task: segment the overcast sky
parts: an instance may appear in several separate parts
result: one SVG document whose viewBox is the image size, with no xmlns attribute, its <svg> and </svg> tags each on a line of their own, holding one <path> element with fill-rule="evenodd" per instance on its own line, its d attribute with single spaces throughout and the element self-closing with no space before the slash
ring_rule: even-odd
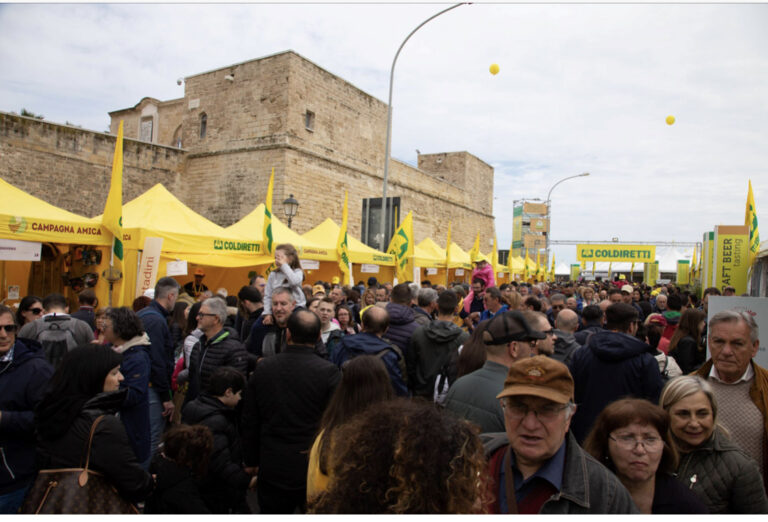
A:
<svg viewBox="0 0 768 522">
<path fill-rule="evenodd" d="M 551 186 L 564 177 L 590 171 L 591 176 L 567 181 L 552 192 L 552 240 L 700 241 L 703 232 L 718 224 L 743 224 L 747 182 L 751 177 L 764 240 L 768 235 L 768 5 L 478 4 L 458 7 L 428 23 L 411 38 L 400 55 L 395 73 L 392 157 L 415 165 L 417 148 L 423 153 L 467 150 L 495 168 L 494 212 L 500 249 L 509 247 L 512 233 L 512 200 L 523 198 L 545 198 Z M 101 132 L 109 128 L 108 111 L 130 107 L 146 96 L 169 100 L 184 95 L 175 79 L 291 49 L 386 103 L 390 65 L 399 44 L 416 25 L 451 4 L 280 4 L 194 5 L 8 4 L 0 6 L 0 110 L 18 112 L 23 107 L 61 124 L 67 121 Z M 575 262 L 575 246 L 556 247 L 557 261 Z M 492 62 L 501 66 L 496 77 L 488 72 Z M 676 117 L 674 126 L 664 123 L 668 114 Z"/>
</svg>

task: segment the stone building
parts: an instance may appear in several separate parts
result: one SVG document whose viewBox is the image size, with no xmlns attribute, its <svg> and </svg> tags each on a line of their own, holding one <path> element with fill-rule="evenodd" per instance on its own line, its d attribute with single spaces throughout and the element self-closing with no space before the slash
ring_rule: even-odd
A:
<svg viewBox="0 0 768 522">
<path fill-rule="evenodd" d="M 112 134 L 116 134 L 120 119 L 124 121 L 125 143 L 125 201 L 131 199 L 159 181 L 194 210 L 225 227 L 237 221 L 264 200 L 271 169 L 275 172 L 273 204 L 277 216 L 282 216 L 281 202 L 291 194 L 301 203 L 292 227 L 301 234 L 329 217 L 340 223 L 345 189 L 349 192 L 349 230 L 356 237 L 378 231 L 378 218 L 363 210 L 381 205 L 387 105 L 292 51 L 288 51 L 184 78 L 184 98 L 162 101 L 147 96 L 134 107 L 110 112 Z M 0 113 L 0 177 L 58 206 L 87 215 L 100 214 L 106 200 L 114 136 Z M 400 219 L 413 210 L 416 241 L 429 237 L 443 245 L 450 219 L 453 241 L 468 250 L 479 230 L 482 251 L 489 251 L 493 235 L 493 168 L 468 152 L 419 154 L 417 168 L 391 158 L 387 195 L 398 199 Z M 67 190 L 51 191 L 51 185 L 64 183 Z"/>
</svg>

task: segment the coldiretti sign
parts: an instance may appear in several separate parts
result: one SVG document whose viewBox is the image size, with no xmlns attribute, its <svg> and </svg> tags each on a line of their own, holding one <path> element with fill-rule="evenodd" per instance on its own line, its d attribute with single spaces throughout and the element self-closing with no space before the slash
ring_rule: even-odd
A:
<svg viewBox="0 0 768 522">
<path fill-rule="evenodd" d="M 652 262 L 655 260 L 655 245 L 627 245 L 605 244 L 579 244 L 577 247 L 577 258 L 579 261 L 608 262 Z"/>
</svg>

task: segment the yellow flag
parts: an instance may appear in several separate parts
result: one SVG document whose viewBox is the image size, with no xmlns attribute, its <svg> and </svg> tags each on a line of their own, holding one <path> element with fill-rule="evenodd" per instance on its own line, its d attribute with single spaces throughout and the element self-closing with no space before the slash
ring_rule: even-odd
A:
<svg viewBox="0 0 768 522">
<path fill-rule="evenodd" d="M 124 275 L 123 264 L 124 255 L 122 225 L 122 182 L 123 160 L 123 121 L 120 120 L 113 161 L 110 188 L 102 217 L 102 224 L 113 234 L 113 246 L 109 266 L 113 267 Z M 119 306 L 123 306 L 124 290 L 124 277 L 116 283 L 112 290 L 116 292 L 117 298 L 114 302 Z M 109 306 L 113 306 L 113 302 L 109 302 Z M 112 294 L 109 299 L 112 301 Z"/>
<path fill-rule="evenodd" d="M 447 288 L 449 281 L 450 257 L 451 235 L 451 222 L 449 221 L 447 236 L 446 245 L 446 257 L 445 261 L 446 265 L 445 276 L 445 284 Z"/>
<path fill-rule="evenodd" d="M 694 246 L 694 249 L 690 265 L 690 274 L 689 278 L 692 283 L 695 278 L 696 278 L 697 270 L 697 246 Z"/>
<path fill-rule="evenodd" d="M 396 231 L 388 247 L 387 252 L 396 257 L 396 277 L 400 283 L 413 280 L 413 266 L 414 242 L 412 216 L 412 212 L 409 212 Z"/>
<path fill-rule="evenodd" d="M 477 261 L 480 257 L 480 233 L 478 232 L 474 243 L 469 253 L 470 261 L 473 263 Z"/>
<path fill-rule="evenodd" d="M 530 276 L 529 263 L 530 261 L 527 250 L 526 251 L 523 274 L 523 279 L 526 283 Z"/>
<path fill-rule="evenodd" d="M 596 262 L 593 261 L 592 272 L 593 277 L 595 274 L 596 266 Z"/>
<path fill-rule="evenodd" d="M 498 265 L 498 257 L 497 242 L 497 238 L 494 233 L 494 241 L 493 246 L 492 257 L 491 262 L 494 274 L 494 281 L 496 278 L 499 270 Z"/>
<path fill-rule="evenodd" d="M 552 255 L 552 259 L 550 273 L 550 281 L 555 281 L 555 254 L 553 250 Z"/>
<path fill-rule="evenodd" d="M 745 220 L 745 225 L 749 226 L 749 266 L 753 264 L 759 250 L 760 242 L 758 226 L 758 222 L 751 182 L 749 179 L 748 193 L 746 205 Z"/>
<path fill-rule="evenodd" d="M 274 240 L 272 228 L 272 203 L 273 195 L 274 173 L 274 166 L 271 171 L 265 203 L 265 215 L 263 223 L 263 227 L 262 236 L 264 241 L 265 251 L 265 255 L 274 255 Z"/>
<path fill-rule="evenodd" d="M 536 256 L 536 260 L 535 273 L 534 277 L 537 279 L 539 278 L 541 268 L 540 263 L 540 252 L 537 248 Z"/>
<path fill-rule="evenodd" d="M 348 218 L 348 194 L 346 190 L 343 208 L 342 224 L 337 242 L 337 254 L 339 267 L 343 275 L 343 285 L 347 285 L 351 284 L 351 274 L 349 256 L 347 232 Z"/>
</svg>

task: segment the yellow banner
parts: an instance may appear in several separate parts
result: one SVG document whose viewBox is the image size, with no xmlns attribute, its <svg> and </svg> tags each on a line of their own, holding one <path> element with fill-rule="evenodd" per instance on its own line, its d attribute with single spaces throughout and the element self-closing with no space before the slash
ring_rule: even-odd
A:
<svg viewBox="0 0 768 522">
<path fill-rule="evenodd" d="M 650 285 L 654 285 L 659 278 L 659 266 L 658 261 L 651 263 L 645 263 L 644 274 L 644 283 Z"/>
<path fill-rule="evenodd" d="M 638 262 L 649 263 L 655 261 L 655 245 L 627 245 L 605 244 L 579 244 L 577 247 L 577 258 L 579 261 L 608 262 Z"/>
<path fill-rule="evenodd" d="M 577 281 L 580 275 L 581 269 L 581 265 L 579 264 L 571 264 L 570 267 L 570 280 L 573 281 Z"/>
<path fill-rule="evenodd" d="M 689 272 L 690 266 L 690 261 L 686 260 L 678 260 L 677 265 L 677 270 L 676 281 L 678 285 L 686 285 L 690 284 Z"/>
<path fill-rule="evenodd" d="M 749 226 L 716 226 L 714 234 L 714 261 L 713 268 L 715 279 L 715 286 L 721 290 L 728 285 L 734 287 L 737 295 L 747 292 L 747 274 L 749 266 Z"/>
</svg>

